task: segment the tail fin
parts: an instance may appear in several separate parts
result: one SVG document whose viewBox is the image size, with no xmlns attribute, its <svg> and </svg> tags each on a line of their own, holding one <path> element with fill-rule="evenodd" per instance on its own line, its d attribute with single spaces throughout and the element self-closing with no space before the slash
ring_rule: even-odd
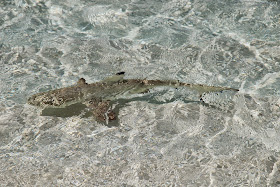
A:
<svg viewBox="0 0 280 187">
<path fill-rule="evenodd" d="M 239 90 L 234 88 L 222 87 L 210 86 L 198 84 L 193 84 L 181 83 L 180 86 L 184 86 L 189 87 L 194 90 L 195 90 L 201 95 L 205 93 L 218 92 L 224 91 L 227 90 L 238 92 Z"/>
<path fill-rule="evenodd" d="M 200 100 L 204 103 L 208 105 L 213 106 L 220 109 L 225 110 L 231 110 L 229 109 L 233 108 L 234 104 L 233 98 L 236 93 L 236 90 L 234 89 L 228 89 L 226 90 L 225 90 L 217 92 L 206 92 L 201 95 Z"/>
</svg>

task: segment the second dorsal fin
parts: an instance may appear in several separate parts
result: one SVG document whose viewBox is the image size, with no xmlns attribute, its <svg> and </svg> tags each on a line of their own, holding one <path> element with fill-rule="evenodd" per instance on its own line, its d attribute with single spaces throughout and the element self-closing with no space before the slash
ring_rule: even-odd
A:
<svg viewBox="0 0 280 187">
<path fill-rule="evenodd" d="M 111 84 L 122 81 L 124 77 L 125 72 L 118 72 L 120 73 L 116 73 L 115 75 L 105 78 L 102 82 L 104 83 Z"/>
</svg>

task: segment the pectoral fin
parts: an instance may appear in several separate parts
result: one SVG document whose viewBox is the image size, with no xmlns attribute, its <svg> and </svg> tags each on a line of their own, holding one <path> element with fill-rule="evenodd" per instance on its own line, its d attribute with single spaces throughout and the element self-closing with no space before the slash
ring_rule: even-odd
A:
<svg viewBox="0 0 280 187">
<path fill-rule="evenodd" d="M 112 107 L 110 103 L 110 101 L 102 101 L 104 100 L 94 98 L 86 102 L 87 107 L 91 109 L 94 117 L 95 117 L 97 121 L 104 122 L 106 122 L 108 124 L 109 121 L 116 120 L 117 116 L 116 116 L 115 112 L 112 111 Z"/>
</svg>

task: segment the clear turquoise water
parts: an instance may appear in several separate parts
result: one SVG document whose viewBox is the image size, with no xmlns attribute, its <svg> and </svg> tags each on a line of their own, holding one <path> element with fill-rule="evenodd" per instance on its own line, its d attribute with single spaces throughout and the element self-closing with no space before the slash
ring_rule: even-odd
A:
<svg viewBox="0 0 280 187">
<path fill-rule="evenodd" d="M 280 130 L 280 59 L 279 52 L 280 6 L 279 1 L 233 1 L 165 0 L 142 1 L 138 0 L 100 1 L 70 0 L 62 1 L 49 0 L 45 1 L 35 0 L 0 0 L 0 175 L 3 186 L 29 186 L 33 185 L 47 186 L 166 186 L 276 186 L 280 184 L 279 172 Z M 180 99 L 162 104 L 156 104 L 143 100 L 130 102 L 120 109 L 119 126 L 110 128 L 96 122 L 90 118 L 82 118 L 77 117 L 63 118 L 40 116 L 40 110 L 26 104 L 26 98 L 35 93 L 74 84 L 82 76 L 89 82 L 99 81 L 119 71 L 126 71 L 126 78 L 175 79 L 184 82 L 239 88 L 240 92 L 230 98 L 230 102 L 225 101 L 223 95 L 208 95 L 207 102 L 214 102 L 216 107 L 209 107 L 196 103 L 187 103 Z M 156 96 L 159 101 L 166 101 L 175 96 L 177 91 L 167 89 L 163 94 Z"/>
</svg>

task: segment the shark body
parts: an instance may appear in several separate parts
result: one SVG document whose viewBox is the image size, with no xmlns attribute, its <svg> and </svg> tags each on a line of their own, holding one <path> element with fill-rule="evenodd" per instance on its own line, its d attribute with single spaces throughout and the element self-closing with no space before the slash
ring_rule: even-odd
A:
<svg viewBox="0 0 280 187">
<path fill-rule="evenodd" d="M 238 91 L 238 89 L 223 87 L 219 87 L 185 83 L 177 81 L 171 80 L 158 80 L 124 79 L 124 72 L 119 72 L 117 74 L 102 81 L 89 84 L 82 78 L 76 83 L 78 84 L 72 86 L 40 93 L 33 95 L 28 99 L 28 103 L 32 105 L 37 106 L 44 108 L 66 108 L 71 105 L 79 103 L 82 103 L 93 112 L 94 117 L 99 121 L 107 121 L 115 120 L 116 116 L 115 112 L 111 108 L 111 101 L 117 100 L 123 96 L 148 92 L 152 88 L 163 86 L 176 87 L 187 87 L 198 92 L 200 96 L 205 93 L 214 92 L 220 92 L 226 90 Z"/>
</svg>

